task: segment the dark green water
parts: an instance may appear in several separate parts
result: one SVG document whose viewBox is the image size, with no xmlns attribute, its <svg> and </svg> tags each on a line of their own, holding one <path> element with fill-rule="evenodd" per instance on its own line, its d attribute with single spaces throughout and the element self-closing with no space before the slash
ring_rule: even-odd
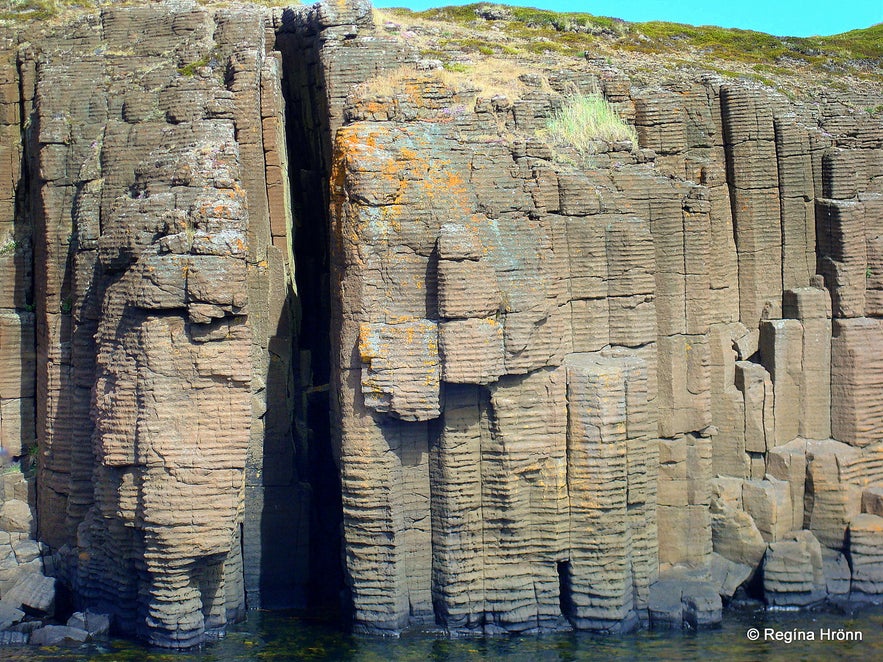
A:
<svg viewBox="0 0 883 662">
<path fill-rule="evenodd" d="M 253 613 L 247 621 L 232 628 L 225 638 L 198 651 L 179 653 L 145 649 L 122 640 L 73 649 L 0 647 L 0 659 L 16 662 L 48 661 L 63 662 L 226 662 L 256 660 L 284 661 L 288 660 L 362 662 L 450 662 L 488 660 L 510 660 L 518 662 L 573 662 L 587 660 L 635 660 L 642 662 L 657 660 L 851 660 L 872 661 L 883 660 L 883 609 L 866 610 L 852 616 L 830 613 L 765 612 L 762 608 L 727 612 L 723 628 L 697 632 L 639 632 L 622 636 L 596 636 L 572 633 L 540 636 L 451 640 L 422 634 L 407 635 L 397 639 L 381 639 L 350 636 L 330 628 L 279 614 Z M 784 638 L 790 634 L 811 632 L 816 636 L 814 641 L 765 640 L 764 628 L 772 628 Z M 821 641 L 823 629 L 861 633 L 862 641 Z M 751 628 L 759 628 L 760 641 L 750 641 L 745 634 Z"/>
</svg>

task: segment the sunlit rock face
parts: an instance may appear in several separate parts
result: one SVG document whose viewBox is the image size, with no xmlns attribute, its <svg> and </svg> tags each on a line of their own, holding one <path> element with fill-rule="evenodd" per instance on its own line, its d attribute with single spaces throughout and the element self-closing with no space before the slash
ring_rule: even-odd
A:
<svg viewBox="0 0 883 662">
<path fill-rule="evenodd" d="M 402 35 L 375 27 L 368 3 L 335 1 L 293 10 L 171 2 L 90 11 L 49 25 L 0 31 L 0 274 L 0 434 L 5 455 L 21 459 L 34 447 L 37 471 L 28 489 L 9 482 L 0 527 L 45 545 L 46 569 L 71 590 L 77 607 L 110 613 L 115 627 L 159 646 L 196 646 L 250 608 L 339 604 L 358 631 L 389 634 L 414 626 L 437 626 L 456 634 L 581 629 L 619 633 L 639 626 L 696 627 L 720 622 L 722 603 L 745 591 L 777 606 L 807 606 L 831 599 L 880 600 L 883 592 L 883 251 L 883 121 L 839 93 L 804 101 L 717 76 L 662 73 L 655 87 L 640 86 L 612 67 L 583 59 L 521 74 L 507 97 L 422 59 Z M 549 120 L 577 96 L 600 91 L 638 139 L 596 139 L 577 149 L 548 129 Z"/>
</svg>

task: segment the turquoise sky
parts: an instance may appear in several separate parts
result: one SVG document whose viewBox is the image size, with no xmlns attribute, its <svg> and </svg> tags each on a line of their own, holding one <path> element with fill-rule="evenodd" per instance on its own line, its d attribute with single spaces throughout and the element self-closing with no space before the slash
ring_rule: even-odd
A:
<svg viewBox="0 0 883 662">
<path fill-rule="evenodd" d="M 580 11 L 602 16 L 610 16 L 632 21 L 662 20 L 699 25 L 716 25 L 757 30 L 783 36 L 830 35 L 858 28 L 864 28 L 883 21 L 883 0 L 631 0 L 510 0 L 501 4 L 528 6 L 559 11 Z M 373 0 L 376 7 L 407 7 L 417 11 L 432 7 L 468 4 L 478 0 Z"/>
</svg>

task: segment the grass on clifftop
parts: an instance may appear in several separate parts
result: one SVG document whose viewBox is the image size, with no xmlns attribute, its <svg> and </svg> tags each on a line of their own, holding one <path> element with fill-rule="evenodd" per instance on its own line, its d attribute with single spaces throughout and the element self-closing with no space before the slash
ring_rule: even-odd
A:
<svg viewBox="0 0 883 662">
<path fill-rule="evenodd" d="M 380 16 L 396 22 L 413 22 L 437 26 L 442 36 L 438 45 L 442 51 L 459 49 L 466 53 L 531 55 L 549 53 L 568 56 L 602 56 L 614 53 L 659 54 L 701 66 L 716 61 L 738 64 L 744 71 L 786 75 L 795 71 L 818 72 L 826 76 L 847 73 L 866 79 L 883 80 L 883 24 L 826 37 L 781 37 L 754 31 L 707 26 L 695 26 L 658 21 L 635 23 L 583 13 L 560 13 L 544 10 L 484 3 L 453 7 L 445 7 L 418 12 L 402 9 L 380 10 Z"/>
<path fill-rule="evenodd" d="M 70 0 L 1 0 L 0 5 L 0 19 L 25 21 L 34 20 L 45 20 L 59 14 L 68 9 L 83 9 L 95 7 L 95 2 L 87 0 L 82 1 Z"/>
<path fill-rule="evenodd" d="M 638 145 L 637 135 L 634 129 L 621 118 L 616 113 L 607 101 L 599 94 L 575 95 L 568 100 L 560 111 L 556 112 L 547 125 L 547 132 L 554 142 L 571 145 L 580 153 L 588 152 L 592 143 L 599 139 L 609 142 L 631 141 L 634 147 Z"/>
</svg>

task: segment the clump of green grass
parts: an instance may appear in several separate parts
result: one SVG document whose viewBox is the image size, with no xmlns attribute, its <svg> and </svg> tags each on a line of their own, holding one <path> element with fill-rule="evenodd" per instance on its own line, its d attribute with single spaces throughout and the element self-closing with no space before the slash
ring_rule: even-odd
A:
<svg viewBox="0 0 883 662">
<path fill-rule="evenodd" d="M 202 58 L 178 68 L 178 73 L 183 76 L 190 77 L 194 76 L 200 68 L 207 66 L 211 61 L 214 53 L 209 53 Z"/>
<path fill-rule="evenodd" d="M 548 135 L 556 142 L 571 145 L 580 153 L 588 152 L 592 143 L 598 140 L 609 142 L 631 141 L 636 148 L 638 141 L 635 129 L 623 120 L 600 94 L 573 95 L 550 120 L 547 126 Z"/>
<path fill-rule="evenodd" d="M 83 9 L 92 8 L 95 3 L 88 0 L 1 0 L 0 5 L 0 19 L 13 21 L 46 20 L 55 16 L 67 9 Z"/>
</svg>

